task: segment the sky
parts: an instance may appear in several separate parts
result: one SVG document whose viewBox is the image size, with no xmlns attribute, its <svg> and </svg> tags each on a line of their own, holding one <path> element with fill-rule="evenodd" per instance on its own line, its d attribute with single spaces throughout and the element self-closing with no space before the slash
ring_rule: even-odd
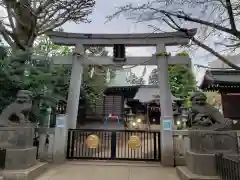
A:
<svg viewBox="0 0 240 180">
<path fill-rule="evenodd" d="M 96 5 L 93 12 L 89 17 L 93 21 L 88 24 L 83 23 L 77 24 L 73 23 L 69 23 L 64 24 L 63 28 L 65 32 L 84 33 L 152 33 L 153 29 L 148 26 L 148 23 L 141 24 L 137 24 L 130 20 L 128 20 L 122 16 L 107 23 L 106 23 L 106 16 L 113 14 L 116 10 L 116 7 L 127 4 L 132 1 L 128 0 L 122 0 L 116 1 L 104 0 L 99 0 L 101 1 L 96 1 Z M 211 56 L 205 51 L 201 49 L 196 50 L 198 51 L 191 51 L 190 56 L 192 59 L 192 64 L 198 64 L 207 66 L 209 61 L 217 59 L 215 57 Z M 136 47 L 132 48 L 127 48 L 127 56 L 151 56 L 155 51 L 154 47 Z M 193 72 L 196 74 L 197 81 L 201 81 L 201 79 L 206 69 L 200 68 L 193 68 Z M 144 68 L 145 67 L 139 66 L 130 70 L 138 76 L 141 76 Z M 172 55 L 183 50 L 176 47 L 168 47 L 166 52 L 171 52 Z M 147 80 L 149 75 L 154 67 L 148 67 L 144 79 Z M 196 24 L 190 24 L 185 25 L 189 28 L 197 28 Z M 134 3 L 142 4 L 147 0 L 135 0 Z M 0 15 L 3 15 L 3 10 L 0 8 Z M 111 49 L 108 49 L 111 55 Z"/>
</svg>

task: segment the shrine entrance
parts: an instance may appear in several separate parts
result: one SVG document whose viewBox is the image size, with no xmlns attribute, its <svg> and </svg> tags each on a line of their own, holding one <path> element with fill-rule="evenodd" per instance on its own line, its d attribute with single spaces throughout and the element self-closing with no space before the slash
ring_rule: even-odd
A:
<svg viewBox="0 0 240 180">
<path fill-rule="evenodd" d="M 88 158 L 87 153 L 92 153 L 91 158 L 129 159 L 142 159 L 147 151 L 143 150 L 149 147 L 153 148 L 151 158 L 147 154 L 146 159 L 158 159 L 161 154 L 161 164 L 168 166 L 174 166 L 173 134 L 172 130 L 174 130 L 172 101 L 168 75 L 168 65 L 185 65 L 191 68 L 191 59 L 186 56 L 171 56 L 166 51 L 166 46 L 177 45 L 187 45 L 192 36 L 196 35 L 196 29 L 193 29 L 188 32 L 152 33 L 128 34 L 83 34 L 60 32 L 48 32 L 47 34 L 54 43 L 60 45 L 75 45 L 75 50 L 71 56 L 53 57 L 53 63 L 67 65 L 71 65 L 72 67 L 69 91 L 67 105 L 67 118 L 66 131 L 68 131 L 68 158 Z M 80 92 L 80 88 L 82 83 L 83 65 L 105 65 L 118 67 L 128 65 L 157 65 L 158 69 L 159 90 L 161 93 L 160 101 L 161 113 L 161 129 L 157 132 L 135 132 L 127 131 L 123 132 L 119 130 L 115 131 L 104 130 L 100 131 L 81 130 L 75 129 L 77 120 Z M 125 52 L 125 48 L 131 46 L 156 46 L 156 53 L 149 57 L 126 57 Z M 104 56 L 94 57 L 86 56 L 85 51 L 86 47 L 91 47 L 98 46 L 113 47 L 113 57 Z M 127 148 L 129 145 L 138 143 L 139 148 Z M 95 142 L 86 149 L 86 144 Z M 100 152 L 101 147 L 106 149 Z M 118 155 L 122 152 L 124 152 L 122 156 Z M 102 154 L 107 153 L 109 154 L 106 156 Z M 136 155 L 135 157 L 131 153 Z M 122 142 L 123 146 L 120 145 Z"/>
<path fill-rule="evenodd" d="M 124 160 L 147 161 L 160 161 L 161 157 L 160 144 L 160 132 L 155 131 L 131 130 L 105 130 L 93 129 L 89 130 L 85 129 L 70 129 L 68 132 L 68 136 L 67 159 L 85 159 L 108 160 Z"/>
</svg>

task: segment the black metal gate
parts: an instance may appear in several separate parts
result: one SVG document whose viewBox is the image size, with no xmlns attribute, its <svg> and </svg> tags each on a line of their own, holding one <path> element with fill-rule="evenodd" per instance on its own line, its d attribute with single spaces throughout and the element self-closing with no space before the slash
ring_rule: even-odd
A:
<svg viewBox="0 0 240 180">
<path fill-rule="evenodd" d="M 67 159 L 85 159 L 108 160 L 127 160 L 150 161 L 160 161 L 161 154 L 160 143 L 160 132 L 147 131 L 139 130 L 112 130 L 90 129 L 70 129 L 68 132 L 68 140 Z M 99 145 L 95 148 L 89 148 L 87 144 L 87 138 L 91 135 L 98 136 L 99 140 Z M 129 141 L 133 136 L 138 137 L 140 141 L 140 146 L 136 148 L 129 148 Z"/>
</svg>

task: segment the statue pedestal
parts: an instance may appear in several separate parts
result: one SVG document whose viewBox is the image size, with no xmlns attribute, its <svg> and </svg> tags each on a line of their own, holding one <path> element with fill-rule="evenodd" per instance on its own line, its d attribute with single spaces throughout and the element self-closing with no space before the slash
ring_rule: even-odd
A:
<svg viewBox="0 0 240 180">
<path fill-rule="evenodd" d="M 212 180 L 218 179 L 216 172 L 215 158 L 215 154 L 219 153 L 230 154 L 237 154 L 238 150 L 237 133 L 233 131 L 219 131 L 197 130 L 189 130 L 190 147 L 186 155 L 186 167 L 177 167 L 177 172 L 181 180 L 194 179 L 193 177 L 198 177 L 197 180 L 206 179 L 214 179 Z"/>
<path fill-rule="evenodd" d="M 0 127 L 0 149 L 6 149 L 6 155 L 3 151 L 0 153 L 0 157 L 5 155 L 5 164 L 3 161 L 4 167 L 1 168 L 3 168 L 7 170 L 12 170 L 25 169 L 30 167 L 36 164 L 36 151 L 37 151 L 36 147 L 33 147 L 34 131 L 34 127 L 28 127 L 15 126 L 11 127 Z"/>
</svg>

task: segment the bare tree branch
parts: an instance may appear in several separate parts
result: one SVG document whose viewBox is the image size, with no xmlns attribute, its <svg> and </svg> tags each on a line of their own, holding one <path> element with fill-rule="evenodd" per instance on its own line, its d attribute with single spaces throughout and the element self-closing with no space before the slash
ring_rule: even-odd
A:
<svg viewBox="0 0 240 180">
<path fill-rule="evenodd" d="M 11 34 L 4 26 L 2 22 L 0 20 L 0 32 L 7 43 L 11 46 L 15 45 L 14 44 L 13 40 L 10 38 L 10 34 Z"/>
<path fill-rule="evenodd" d="M 217 44 L 222 45 L 226 47 L 240 47 L 240 43 L 232 44 L 228 44 L 220 43 L 221 42 L 215 44 Z"/>
<path fill-rule="evenodd" d="M 194 44 L 204 49 L 224 62 L 234 69 L 240 69 L 238 66 L 232 63 L 213 48 L 205 44 L 204 42 L 210 36 L 219 38 L 217 40 L 224 40 L 224 43 L 217 43 L 226 47 L 224 48 L 230 48 L 233 50 L 240 47 L 240 30 L 237 29 L 237 25 L 239 25 L 240 18 L 236 15 L 240 13 L 240 1 L 222 0 L 180 0 L 182 1 L 174 0 L 149 0 L 147 3 L 134 5 L 133 3 L 118 8 L 118 10 L 112 15 L 107 17 L 108 21 L 122 14 L 126 15 L 127 18 L 135 20 L 137 22 L 155 22 L 159 23 L 163 22 L 173 29 L 178 31 L 182 31 L 186 33 L 188 31 L 186 27 L 184 27 L 184 22 L 190 22 L 194 24 L 196 23 L 200 25 L 198 32 L 198 38 L 195 37 L 191 39 Z M 200 17 L 199 12 L 202 12 Z"/>
<path fill-rule="evenodd" d="M 177 18 L 184 19 L 186 21 L 194 22 L 197 23 L 201 24 L 217 29 L 221 31 L 223 31 L 236 36 L 240 38 L 240 32 L 235 30 L 234 30 L 221 26 L 218 25 L 210 22 L 195 18 L 189 17 L 191 16 L 182 15 L 178 13 L 174 13 L 168 12 L 164 10 L 159 11 L 162 12 L 164 14 L 166 14 L 177 17 Z"/>
<path fill-rule="evenodd" d="M 193 40 L 191 41 L 193 42 L 198 46 L 204 49 L 212 54 L 221 60 L 229 66 L 234 69 L 239 70 L 240 70 L 240 67 L 231 62 L 223 56 L 221 55 L 213 49 L 201 42 L 194 37 L 190 36 L 188 32 L 189 32 L 189 30 L 184 28 L 180 28 L 180 26 L 174 21 L 173 20 L 173 24 L 172 24 L 165 19 L 164 18 L 164 22 L 168 25 L 175 30 L 183 32 L 185 32 L 188 37 L 189 35 L 189 39 Z M 157 28 L 155 27 L 155 29 L 159 29 Z"/>
<path fill-rule="evenodd" d="M 201 47 L 209 52 L 221 60 L 225 63 L 230 67 L 237 70 L 240 70 L 240 67 L 230 61 L 223 56 L 221 55 L 213 49 L 199 41 L 198 41 L 194 36 L 191 40 L 197 45 L 200 47 Z"/>
<path fill-rule="evenodd" d="M 232 5 L 230 0 L 226 0 L 226 6 L 229 17 L 229 22 L 230 20 L 231 27 L 233 31 L 237 31 L 235 22 L 233 12 Z"/>
<path fill-rule="evenodd" d="M 47 9 L 47 7 L 54 3 L 55 0 L 47 0 L 41 4 L 37 9 L 36 11 L 36 15 L 38 15 L 43 12 L 44 9 Z"/>
<path fill-rule="evenodd" d="M 6 41 L 11 45 L 21 49 L 24 47 L 28 48 L 32 46 L 34 41 L 36 37 L 46 32 L 61 27 L 65 22 L 72 21 L 77 23 L 82 22 L 89 22 L 88 17 L 92 12 L 95 5 L 95 0 L 43 0 L 39 1 L 35 0 L 0 0 L 0 6 L 6 9 L 8 17 L 8 24 L 4 24 L 3 21 L 1 25 L 3 27 L 1 33 Z M 10 32 L 4 31 L 10 29 Z M 11 38 L 12 42 L 9 42 Z"/>
</svg>

